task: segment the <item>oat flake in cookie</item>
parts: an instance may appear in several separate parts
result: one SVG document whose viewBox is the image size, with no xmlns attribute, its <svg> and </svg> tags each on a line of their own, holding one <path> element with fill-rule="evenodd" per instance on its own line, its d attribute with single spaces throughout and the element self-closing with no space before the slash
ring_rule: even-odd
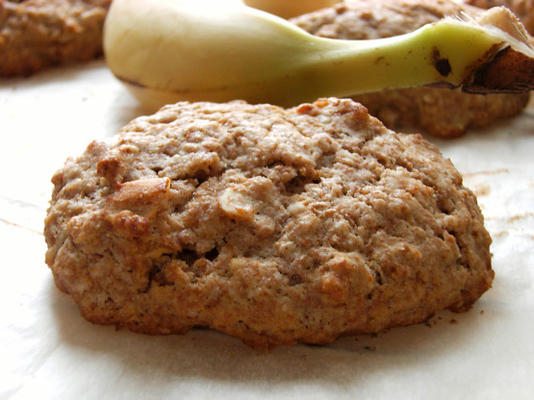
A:
<svg viewBox="0 0 534 400">
<path fill-rule="evenodd" d="M 155 334 L 184 333 L 194 326 L 208 326 L 232 335 L 257 348 L 298 342 L 327 343 L 344 334 L 379 331 L 385 328 L 418 323 L 441 309 L 465 310 L 491 286 L 494 273 L 490 265 L 490 240 L 474 195 L 462 185 L 461 176 L 434 146 L 417 135 L 398 134 L 387 129 L 353 100 L 323 99 L 288 110 L 269 105 L 191 103 L 168 105 L 152 116 L 135 119 L 108 143 L 92 142 L 81 157 L 68 160 L 52 179 L 55 186 L 46 221 L 47 260 L 59 288 L 72 296 L 85 318 L 96 323 L 124 326 L 134 331 Z"/>
</svg>

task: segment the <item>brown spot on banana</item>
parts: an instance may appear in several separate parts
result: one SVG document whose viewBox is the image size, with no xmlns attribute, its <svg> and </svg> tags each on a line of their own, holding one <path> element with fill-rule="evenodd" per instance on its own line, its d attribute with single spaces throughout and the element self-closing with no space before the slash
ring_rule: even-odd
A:
<svg viewBox="0 0 534 400">
<path fill-rule="evenodd" d="M 439 50 L 435 47 L 434 47 L 432 51 L 432 60 L 434 67 L 439 73 L 440 75 L 445 77 L 449 75 L 452 71 L 452 69 L 448 59 L 446 58 L 442 58 L 441 59 Z"/>
</svg>

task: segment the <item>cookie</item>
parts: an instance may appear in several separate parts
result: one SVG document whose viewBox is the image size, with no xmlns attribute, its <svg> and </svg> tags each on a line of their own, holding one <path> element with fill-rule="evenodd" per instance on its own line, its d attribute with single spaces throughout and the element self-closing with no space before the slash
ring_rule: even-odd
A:
<svg viewBox="0 0 534 400">
<path fill-rule="evenodd" d="M 440 310 L 466 311 L 490 286 L 494 275 L 490 262 L 490 240 L 474 194 L 462 185 L 461 175 L 437 148 L 416 134 L 404 135 L 388 130 L 361 105 L 350 100 L 330 98 L 286 110 L 272 105 L 251 105 L 244 103 L 179 103 L 165 107 L 152 116 L 136 118 L 107 142 L 92 142 L 80 157 L 71 159 L 53 177 L 54 190 L 45 223 L 46 259 L 58 287 L 73 298 L 85 318 L 95 323 L 110 324 L 149 334 L 183 333 L 196 326 L 209 327 L 234 336 L 257 348 L 298 342 L 327 344 L 341 335 L 379 331 L 386 328 L 422 322 Z"/>
<path fill-rule="evenodd" d="M 49 66 L 74 62 L 88 61 L 102 54 L 102 34 L 104 20 L 111 0 L 0 0 L 0 77 L 21 76 L 29 75 Z"/>
<path fill-rule="evenodd" d="M 460 91 L 440 88 L 424 87 L 398 90 L 387 90 L 355 96 L 355 100 L 363 104 L 387 126 L 393 129 L 425 132 L 440 137 L 456 137 L 465 134 L 468 129 L 489 127 L 500 119 L 517 115 L 525 108 L 529 99 L 529 93 L 519 94 L 501 94 L 481 95 L 467 94 Z M 417 0 L 356 0 L 346 2 L 292 19 L 291 21 L 305 30 L 317 36 L 342 39 L 374 39 L 404 34 L 413 31 L 426 24 L 435 22 L 446 16 L 457 15 L 466 10 L 470 15 L 477 15 L 481 9 L 460 4 L 450 0 L 434 0 L 422 2 Z"/>
</svg>

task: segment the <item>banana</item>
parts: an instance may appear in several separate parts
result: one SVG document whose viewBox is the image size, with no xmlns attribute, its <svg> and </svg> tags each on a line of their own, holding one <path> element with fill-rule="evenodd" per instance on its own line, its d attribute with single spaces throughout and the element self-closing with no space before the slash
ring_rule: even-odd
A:
<svg viewBox="0 0 534 400">
<path fill-rule="evenodd" d="M 405 35 L 378 40 L 350 41 L 319 38 L 309 34 L 276 16 L 247 6 L 240 0 L 114 0 L 105 23 L 104 50 L 109 68 L 147 108 L 152 109 L 180 100 L 221 102 L 236 99 L 243 99 L 254 104 L 264 102 L 288 106 L 326 96 L 345 96 L 388 88 L 400 88 L 433 84 L 461 87 L 469 91 L 524 91 L 534 88 L 534 51 L 529 45 L 522 27 L 509 11 L 502 8 L 489 10 L 483 17 L 484 27 L 471 20 L 446 19 Z"/>
</svg>

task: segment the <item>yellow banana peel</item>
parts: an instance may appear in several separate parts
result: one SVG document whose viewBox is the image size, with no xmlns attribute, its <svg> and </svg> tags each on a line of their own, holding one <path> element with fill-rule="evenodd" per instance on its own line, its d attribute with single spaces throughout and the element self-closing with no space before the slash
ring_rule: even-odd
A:
<svg viewBox="0 0 534 400">
<path fill-rule="evenodd" d="M 531 90 L 534 85 L 534 53 L 523 28 L 514 16 L 504 8 L 491 9 L 478 20 L 449 18 L 425 26 L 409 34 L 385 39 L 353 41 L 319 38 L 307 33 L 275 15 L 249 7 L 239 0 L 114 0 L 105 23 L 104 50 L 109 68 L 146 107 L 153 109 L 165 104 L 182 100 L 197 101 L 223 101 L 243 99 L 253 103 L 264 102 L 288 106 L 326 96 L 344 96 L 390 88 L 401 88 L 433 84 L 460 87 L 467 91 L 480 92 L 511 92 Z"/>
</svg>

